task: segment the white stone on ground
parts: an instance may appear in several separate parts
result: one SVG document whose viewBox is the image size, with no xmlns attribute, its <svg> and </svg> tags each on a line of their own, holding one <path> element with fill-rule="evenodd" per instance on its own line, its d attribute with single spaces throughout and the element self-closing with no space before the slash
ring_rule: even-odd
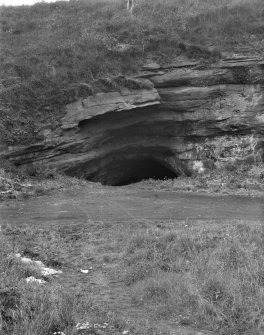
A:
<svg viewBox="0 0 264 335">
<path fill-rule="evenodd" d="M 38 279 L 32 276 L 31 276 L 27 278 L 26 277 L 26 282 L 29 283 L 35 283 L 42 284 L 46 283 L 46 281 L 41 279 Z"/>
<path fill-rule="evenodd" d="M 60 274 L 63 272 L 60 270 L 56 270 L 51 268 L 45 267 L 45 265 L 40 261 L 34 261 L 29 258 L 25 257 L 22 257 L 21 254 L 17 253 L 16 255 L 15 253 L 15 257 L 20 259 L 22 263 L 31 264 L 37 268 L 43 276 L 55 275 L 56 274 Z"/>
</svg>

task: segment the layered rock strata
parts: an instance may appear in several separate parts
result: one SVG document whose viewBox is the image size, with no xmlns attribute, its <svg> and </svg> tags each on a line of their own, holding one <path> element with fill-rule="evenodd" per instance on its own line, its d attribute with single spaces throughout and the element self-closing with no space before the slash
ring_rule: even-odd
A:
<svg viewBox="0 0 264 335">
<path fill-rule="evenodd" d="M 173 177 L 183 174 L 190 174 L 200 165 L 203 169 L 212 167 L 217 160 L 226 161 L 235 157 L 241 159 L 263 160 L 264 136 L 264 61 L 254 57 L 236 57 L 225 59 L 209 68 L 204 68 L 198 62 L 176 63 L 164 68 L 157 64 L 148 64 L 136 78 L 146 88 L 132 89 L 123 88 L 118 92 L 100 93 L 79 100 L 66 106 L 66 113 L 61 122 L 61 127 L 55 132 L 45 130 L 45 140 L 28 146 L 14 147 L 0 151 L 0 158 L 8 158 L 17 165 L 32 164 L 42 164 L 70 174 L 111 185 L 120 185 L 151 177 L 155 178 Z"/>
</svg>

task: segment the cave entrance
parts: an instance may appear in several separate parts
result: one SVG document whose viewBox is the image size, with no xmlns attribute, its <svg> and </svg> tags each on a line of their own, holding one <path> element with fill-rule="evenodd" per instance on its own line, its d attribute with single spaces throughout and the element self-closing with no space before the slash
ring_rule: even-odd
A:
<svg viewBox="0 0 264 335">
<path fill-rule="evenodd" d="M 122 186 L 131 184 L 136 183 L 143 180 L 150 179 L 162 180 L 167 179 L 173 179 L 177 177 L 177 173 L 171 169 L 166 163 L 152 158 L 142 158 L 136 157 L 138 158 L 119 160 L 115 162 L 114 166 L 108 166 L 107 173 L 104 173 L 104 176 L 108 176 L 105 178 L 107 179 L 99 180 L 102 184 L 114 186 Z"/>
</svg>

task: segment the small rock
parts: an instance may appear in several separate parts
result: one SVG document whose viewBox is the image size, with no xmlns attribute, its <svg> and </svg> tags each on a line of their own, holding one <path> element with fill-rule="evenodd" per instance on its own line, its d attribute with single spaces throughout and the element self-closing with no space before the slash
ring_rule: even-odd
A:
<svg viewBox="0 0 264 335">
<path fill-rule="evenodd" d="M 21 261 L 21 262 L 34 265 L 40 272 L 43 276 L 55 275 L 56 274 L 60 274 L 63 272 L 60 270 L 56 270 L 51 268 L 45 267 L 45 265 L 40 261 L 34 261 L 29 258 L 25 257 L 22 257 L 20 253 L 16 253 L 15 256 L 15 257 L 20 259 Z"/>
<path fill-rule="evenodd" d="M 158 63 L 152 62 L 154 63 L 149 63 L 143 66 L 143 70 L 147 70 L 149 71 L 153 70 L 157 70 L 161 68 L 161 67 Z"/>
<path fill-rule="evenodd" d="M 26 263 L 32 263 L 33 261 L 29 258 L 25 257 L 21 257 L 21 262 Z"/>
<path fill-rule="evenodd" d="M 36 265 L 41 267 L 45 267 L 44 264 L 40 261 L 35 261 L 35 263 Z"/>
<path fill-rule="evenodd" d="M 194 161 L 193 166 L 193 170 L 198 172 L 200 174 L 204 173 L 205 171 L 204 165 L 202 161 Z"/>
<path fill-rule="evenodd" d="M 84 323 L 78 323 L 76 326 L 77 329 L 80 330 L 87 329 L 91 328 L 91 324 L 88 322 Z"/>
<path fill-rule="evenodd" d="M 88 274 L 89 272 L 89 270 L 85 269 L 80 269 L 80 272 L 84 274 Z"/>
<path fill-rule="evenodd" d="M 57 270 L 50 268 L 49 268 L 43 267 L 45 268 L 40 268 L 41 274 L 44 276 L 54 275 L 57 274 L 61 274 L 62 272 L 61 270 Z"/>
<path fill-rule="evenodd" d="M 34 283 L 43 284 L 47 282 L 41 279 L 38 279 L 32 276 L 29 276 L 31 277 L 26 278 L 26 282 L 29 283 Z"/>
</svg>

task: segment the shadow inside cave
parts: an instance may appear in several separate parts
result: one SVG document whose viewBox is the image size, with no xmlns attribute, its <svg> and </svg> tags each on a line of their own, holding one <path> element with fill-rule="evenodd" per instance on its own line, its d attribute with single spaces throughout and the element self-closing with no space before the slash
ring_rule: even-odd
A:
<svg viewBox="0 0 264 335">
<path fill-rule="evenodd" d="M 91 181 L 101 182 L 103 185 L 116 186 L 123 186 L 139 182 L 143 180 L 150 179 L 162 180 L 167 179 L 173 179 L 178 177 L 177 173 L 167 164 L 161 160 L 150 158 L 135 157 L 132 159 L 119 159 L 114 161 L 99 171 L 91 178 L 86 178 Z"/>
</svg>

